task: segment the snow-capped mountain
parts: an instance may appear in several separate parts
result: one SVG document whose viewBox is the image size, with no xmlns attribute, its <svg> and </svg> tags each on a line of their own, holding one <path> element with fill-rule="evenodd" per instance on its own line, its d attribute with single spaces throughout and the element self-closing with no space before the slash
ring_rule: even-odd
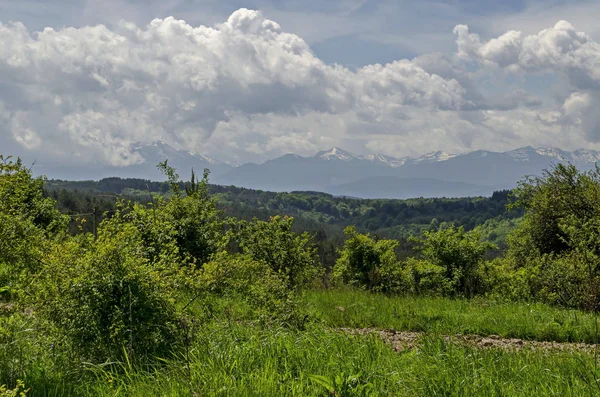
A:
<svg viewBox="0 0 600 397">
<path fill-rule="evenodd" d="M 408 157 L 397 158 L 380 154 L 376 154 L 372 155 L 368 155 L 364 156 L 364 159 L 370 161 L 374 162 L 378 162 L 389 166 L 393 168 L 397 168 L 405 164 L 405 163 L 411 159 Z"/>
<path fill-rule="evenodd" d="M 480 150 L 462 154 L 452 154 L 442 151 L 435 151 L 416 158 L 396 158 L 382 154 L 358 155 L 338 148 L 322 151 L 313 156 L 307 157 L 289 154 L 260 164 L 247 164 L 232 169 L 213 180 L 213 182 L 274 191 L 312 190 L 359 197 L 412 197 L 427 193 L 436 196 L 454 196 L 478 194 L 489 195 L 495 190 L 511 188 L 526 175 L 538 175 L 544 170 L 559 162 L 572 163 L 582 170 L 591 169 L 600 158 L 600 152 L 584 149 L 571 152 L 553 148 L 541 148 L 525 147 L 505 152 L 497 152 Z"/>
<path fill-rule="evenodd" d="M 48 170 L 47 175 L 54 178 L 73 179 L 97 179 L 109 176 L 132 177 L 157 180 L 165 180 L 155 166 L 166 159 L 186 179 L 193 167 L 199 174 L 205 167 L 211 170 L 210 183 L 276 191 L 311 190 L 358 197 L 389 197 L 404 198 L 422 195 L 441 196 L 491 195 L 494 190 L 511 188 L 526 175 L 536 175 L 558 163 L 572 163 L 582 170 L 590 170 L 600 158 L 600 152 L 588 149 L 580 149 L 571 152 L 554 148 L 541 148 L 525 147 L 505 152 L 497 152 L 481 150 L 460 154 L 452 154 L 441 151 L 432 152 L 416 158 L 405 157 L 397 158 L 381 154 L 358 155 L 336 147 L 307 157 L 294 154 L 289 154 L 258 164 L 231 165 L 217 159 L 190 150 L 176 149 L 164 142 L 157 141 L 149 143 L 135 143 L 130 148 L 143 159 L 143 163 L 125 167 L 111 167 L 70 170 Z M 79 177 L 73 178 L 75 171 Z"/>
<path fill-rule="evenodd" d="M 144 162 L 163 161 L 168 158 L 170 162 L 184 161 L 188 162 L 188 161 L 208 164 L 213 165 L 224 165 L 226 163 L 208 156 L 200 154 L 194 151 L 176 149 L 161 141 L 154 141 L 149 144 L 138 142 L 131 145 L 131 150 L 140 154 L 144 160 Z"/>
<path fill-rule="evenodd" d="M 411 159 L 410 162 L 414 164 L 425 163 L 432 163 L 436 162 L 445 161 L 457 156 L 456 154 L 451 154 L 446 152 L 440 151 L 434 151 L 414 159 Z"/>
<path fill-rule="evenodd" d="M 318 152 L 313 158 L 317 159 L 330 160 L 336 160 L 347 161 L 358 160 L 362 159 L 362 157 L 335 147 L 334 147 L 329 150 Z"/>
</svg>

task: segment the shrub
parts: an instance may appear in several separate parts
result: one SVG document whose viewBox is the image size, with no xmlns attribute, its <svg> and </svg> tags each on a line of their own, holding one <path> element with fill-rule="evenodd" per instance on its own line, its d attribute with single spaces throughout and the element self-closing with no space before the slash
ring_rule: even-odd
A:
<svg viewBox="0 0 600 397">
<path fill-rule="evenodd" d="M 315 248 L 311 241 L 311 236 L 307 233 L 298 234 L 292 231 L 294 219 L 290 217 L 282 217 L 276 216 L 267 221 L 255 220 L 251 222 L 240 222 L 237 236 L 240 252 L 257 261 L 267 264 L 271 270 L 285 280 L 289 288 L 294 289 L 304 286 L 317 278 L 321 273 L 322 269 L 318 266 Z"/>
<path fill-rule="evenodd" d="M 454 283 L 446 277 L 446 268 L 433 264 L 425 260 L 421 260 L 410 258 L 405 263 L 405 270 L 410 287 L 411 292 L 421 295 L 435 295 L 444 296 L 452 294 L 455 289 Z"/>
<path fill-rule="evenodd" d="M 136 227 L 131 224 L 122 224 L 117 218 L 102 222 L 96 242 L 88 235 L 76 237 L 56 247 L 36 284 L 35 305 L 38 311 L 71 341 L 75 350 L 84 361 L 99 362 L 110 360 L 123 360 L 126 353 L 129 359 L 142 360 L 147 357 L 156 355 L 163 356 L 169 353 L 176 343 L 176 325 L 178 318 L 175 308 L 174 292 L 168 278 L 163 276 L 162 270 L 170 268 L 171 264 L 159 261 L 152 263 L 149 259 L 149 253 Z"/>
<path fill-rule="evenodd" d="M 12 293 L 17 292 L 19 281 L 25 281 L 38 271 L 41 260 L 45 254 L 48 240 L 65 231 L 68 224 L 68 218 L 60 214 L 54 206 L 54 201 L 43 196 L 43 178 L 34 178 L 29 170 L 23 166 L 20 160 L 12 161 L 10 157 L 6 158 L 0 155 L 0 289 L 6 293 Z"/>
<path fill-rule="evenodd" d="M 252 258 L 246 255 L 232 255 L 222 252 L 212 261 L 205 264 L 199 274 L 199 287 L 212 297 L 223 297 L 230 298 L 236 301 L 245 303 L 249 309 L 248 315 L 252 318 L 258 319 L 266 324 L 274 322 L 294 326 L 303 326 L 303 317 L 298 309 L 298 304 L 294 290 L 288 288 L 287 282 L 266 263 Z"/>
<path fill-rule="evenodd" d="M 431 264 L 443 269 L 444 284 L 452 287 L 453 293 L 469 296 L 482 292 L 482 285 L 478 276 L 478 270 L 487 251 L 496 247 L 488 242 L 482 242 L 477 231 L 465 232 L 462 227 L 456 228 L 452 226 L 435 231 L 426 231 L 420 241 L 420 250 L 424 259 Z"/>
<path fill-rule="evenodd" d="M 225 224 L 221 212 L 216 209 L 216 200 L 208 194 L 208 179 L 209 171 L 205 170 L 202 179 L 198 181 L 192 169 L 191 181 L 186 185 L 185 196 L 178 186 L 183 185 L 173 168 L 165 161 L 158 166 L 168 177 L 172 189 L 169 200 L 157 199 L 155 205 L 158 209 L 158 213 L 165 217 L 171 225 L 177 244 L 182 255 L 187 257 L 199 266 L 210 260 L 212 256 L 218 252 L 224 237 Z"/>
<path fill-rule="evenodd" d="M 333 269 L 333 280 L 362 288 L 387 292 L 399 292 L 406 287 L 404 273 L 396 256 L 395 249 L 398 245 L 398 241 L 384 239 L 376 240 L 368 234 L 361 234 L 352 226 L 346 228 L 344 232 L 348 237 L 344 244 L 343 250 Z"/>
</svg>

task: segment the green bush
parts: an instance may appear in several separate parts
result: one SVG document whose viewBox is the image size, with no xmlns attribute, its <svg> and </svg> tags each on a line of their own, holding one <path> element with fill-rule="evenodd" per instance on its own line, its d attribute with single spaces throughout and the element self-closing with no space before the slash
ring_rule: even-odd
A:
<svg viewBox="0 0 600 397">
<path fill-rule="evenodd" d="M 154 216 L 162 217 L 162 223 L 169 223 L 167 230 L 172 231 L 182 256 L 200 267 L 219 251 L 225 235 L 225 224 L 221 212 L 216 209 L 216 200 L 208 194 L 208 179 L 209 171 L 205 169 L 202 180 L 197 180 L 193 170 L 190 182 L 186 185 L 185 194 L 180 190 L 180 185 L 185 185 L 179 178 L 174 169 L 165 162 L 159 164 L 159 169 L 168 176 L 171 189 L 168 201 L 157 197 L 151 209 Z M 133 216 L 140 215 L 133 212 Z"/>
<path fill-rule="evenodd" d="M 319 277 L 323 270 L 317 263 L 316 249 L 312 243 L 312 237 L 307 233 L 298 234 L 292 231 L 294 219 L 290 217 L 282 217 L 276 216 L 267 221 L 255 220 L 251 222 L 241 222 L 236 237 L 240 252 L 257 261 L 267 264 L 270 269 L 285 280 L 289 288 L 296 289 L 307 285 Z"/>
<path fill-rule="evenodd" d="M 465 232 L 462 227 L 456 228 L 452 226 L 435 231 L 426 231 L 420 241 L 420 250 L 424 259 L 432 265 L 437 266 L 435 271 L 437 274 L 439 268 L 443 269 L 443 289 L 451 286 L 452 293 L 461 295 L 470 296 L 483 292 L 483 285 L 479 276 L 479 268 L 487 251 L 496 247 L 488 242 L 482 242 L 477 231 Z M 430 266 L 428 270 L 433 271 L 434 268 Z"/>
<path fill-rule="evenodd" d="M 600 211 L 598 205 L 600 194 L 600 169 L 581 173 L 573 166 L 558 165 L 537 178 L 525 178 L 514 192 L 515 201 L 513 206 L 519 206 L 526 210 L 523 220 L 509 236 L 506 256 L 501 261 L 509 291 L 519 299 L 534 299 L 553 304 L 596 311 L 600 308 L 600 243 Z"/>
<path fill-rule="evenodd" d="M 266 324 L 277 323 L 292 326 L 303 326 L 303 316 L 299 310 L 296 292 L 288 287 L 287 282 L 265 262 L 255 260 L 247 255 L 231 255 L 223 252 L 217 255 L 214 261 L 206 263 L 198 275 L 199 289 L 206 291 L 206 295 L 210 297 L 227 298 L 239 303 L 245 303 L 248 309 L 245 315 L 251 319 L 257 319 Z"/>
<path fill-rule="evenodd" d="M 394 240 L 381 239 L 377 240 L 367 234 L 359 234 L 353 226 L 346 228 L 344 232 L 348 237 L 344 244 L 343 250 L 333 269 L 333 280 L 339 282 L 371 290 L 386 292 L 401 292 L 407 289 L 405 274 L 397 258 L 395 250 L 399 243 Z"/>
<path fill-rule="evenodd" d="M 428 261 L 411 258 L 406 261 L 404 267 L 406 276 L 410 285 L 410 291 L 419 295 L 433 295 L 446 296 L 452 294 L 455 288 L 455 284 L 446 277 L 446 268 L 433 264 Z"/>
<path fill-rule="evenodd" d="M 54 201 L 43 196 L 44 178 L 34 178 L 29 169 L 25 168 L 20 160 L 12 161 L 10 157 L 6 158 L 0 155 L 0 291 L 3 291 L 4 299 L 11 293 L 18 293 L 19 286 L 39 270 L 40 263 L 46 252 L 47 240 L 51 239 L 67 230 L 68 218 L 60 214 L 54 205 Z"/>
<path fill-rule="evenodd" d="M 178 317 L 175 307 L 175 297 L 171 278 L 164 275 L 173 266 L 161 260 L 154 262 L 149 261 L 150 254 L 135 226 L 114 218 L 102 223 L 95 242 L 90 235 L 77 237 L 56 247 L 37 282 L 34 304 L 37 310 L 70 340 L 75 351 L 83 361 L 102 362 L 108 360 L 124 360 L 126 354 L 129 360 L 143 360 L 151 356 L 165 356 L 176 346 Z"/>
</svg>

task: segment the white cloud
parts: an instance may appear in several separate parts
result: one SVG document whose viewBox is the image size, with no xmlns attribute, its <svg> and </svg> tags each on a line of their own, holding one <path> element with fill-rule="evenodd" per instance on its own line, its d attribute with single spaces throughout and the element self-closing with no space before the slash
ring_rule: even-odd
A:
<svg viewBox="0 0 600 397">
<path fill-rule="evenodd" d="M 2 137 L 11 137 L 24 148 L 31 150 L 43 147 L 44 153 L 62 157 L 74 152 L 79 160 L 122 166 L 137 163 L 142 160 L 128 149 L 134 141 L 164 140 L 177 146 L 189 146 L 198 151 L 218 148 L 211 142 L 220 122 L 236 125 L 248 146 L 239 146 L 235 154 L 226 151 L 210 153 L 216 157 L 238 157 L 244 161 L 246 148 L 255 143 L 250 153 L 258 154 L 303 147 L 314 150 L 316 142 L 303 144 L 300 137 L 279 132 L 265 137 L 268 141 L 250 142 L 261 134 L 250 134 L 235 118 L 245 120 L 267 115 L 278 123 L 271 131 L 285 130 L 282 126 L 330 115 L 346 117 L 347 113 L 368 121 L 392 120 L 406 108 L 458 110 L 469 103 L 464 98 L 465 90 L 457 81 L 429 73 L 411 61 L 399 61 L 386 65 L 371 65 L 354 72 L 343 67 L 326 65 L 314 55 L 304 40 L 298 36 L 284 32 L 276 22 L 264 18 L 260 12 L 241 9 L 231 15 L 226 22 L 212 27 L 193 27 L 175 18 L 156 19 L 144 28 L 124 22 L 112 30 L 102 25 L 81 28 L 47 29 L 32 34 L 20 22 L 0 26 L 0 88 L 0 102 L 10 113 L 11 122 L 2 124 Z M 312 134 L 328 133 L 315 126 Z"/>
<path fill-rule="evenodd" d="M 461 24 L 454 29 L 458 48 L 455 54 L 424 54 L 412 60 L 400 60 L 384 65 L 374 64 L 355 70 L 322 62 L 300 36 L 289 33 L 257 11 L 239 9 L 220 25 L 195 27 L 174 18 L 156 19 L 144 27 L 124 21 L 112 28 L 102 25 L 31 32 L 21 23 L 0 24 L 0 146 L 47 158 L 68 159 L 81 163 L 126 166 L 143 160 L 129 149 L 133 142 L 161 140 L 224 160 L 240 162 L 263 160 L 291 152 L 307 155 L 336 145 L 361 153 L 376 151 L 395 156 L 416 155 L 438 149 L 454 152 L 478 149 L 506 150 L 525 145 L 575 147 L 600 141 L 600 119 L 596 110 L 600 102 L 600 47 L 596 42 L 564 21 L 533 35 L 513 30 L 487 41 Z M 519 86 L 530 74 L 551 73 L 561 78 L 566 88 L 560 95 L 543 99 Z M 516 72 L 520 80 L 506 83 L 503 79 Z"/>
<path fill-rule="evenodd" d="M 597 115 L 597 109 L 600 102 L 600 45 L 585 33 L 577 30 L 568 21 L 560 20 L 553 27 L 541 30 L 538 34 L 527 35 L 513 30 L 487 42 L 482 42 L 478 34 L 470 33 L 467 26 L 457 26 L 454 31 L 457 37 L 458 54 L 463 58 L 475 60 L 483 64 L 499 67 L 511 72 L 522 73 L 540 73 L 550 71 L 561 77 L 567 85 L 567 96 L 559 99 L 563 101 L 557 110 L 562 114 L 559 120 L 563 126 L 563 131 L 571 133 L 583 133 L 589 141 L 596 142 L 600 141 L 600 119 Z"/>
</svg>

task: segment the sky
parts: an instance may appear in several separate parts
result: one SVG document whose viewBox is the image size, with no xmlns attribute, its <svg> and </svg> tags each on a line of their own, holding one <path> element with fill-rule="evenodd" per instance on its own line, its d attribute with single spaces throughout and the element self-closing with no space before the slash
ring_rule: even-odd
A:
<svg viewBox="0 0 600 397">
<path fill-rule="evenodd" d="M 128 166 L 144 161 L 131 147 L 136 142 L 164 141 L 177 148 L 192 150 L 229 162 L 260 162 L 288 153 L 308 155 L 336 146 L 359 154 L 380 153 L 395 157 L 416 156 L 436 150 L 458 153 L 481 149 L 503 151 L 525 146 L 600 149 L 600 24 L 600 1 L 516 0 L 429 0 L 411 1 L 363 0 L 246 0 L 0 0 L 0 153 L 59 164 Z"/>
</svg>

